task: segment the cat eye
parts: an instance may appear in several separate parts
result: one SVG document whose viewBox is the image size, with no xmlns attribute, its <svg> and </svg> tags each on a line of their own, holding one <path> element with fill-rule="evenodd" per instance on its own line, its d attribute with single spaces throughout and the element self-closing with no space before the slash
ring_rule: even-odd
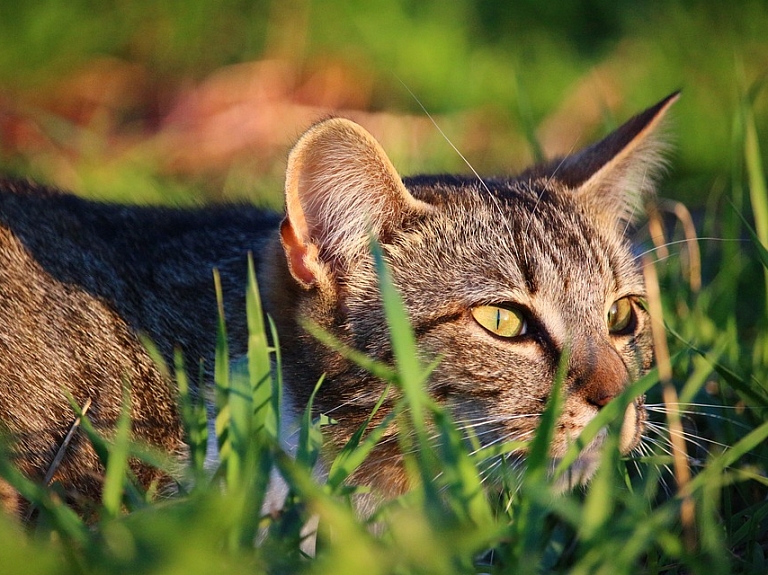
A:
<svg viewBox="0 0 768 575">
<path fill-rule="evenodd" d="M 607 315 L 607 325 L 610 333 L 614 334 L 618 334 L 624 331 L 632 324 L 634 317 L 634 312 L 630 298 L 624 297 L 615 301 L 610 308 Z"/>
<path fill-rule="evenodd" d="M 491 305 L 473 307 L 471 312 L 474 319 L 484 328 L 496 336 L 507 338 L 511 338 L 523 335 L 527 332 L 527 324 L 523 315 L 520 311 Z"/>
</svg>

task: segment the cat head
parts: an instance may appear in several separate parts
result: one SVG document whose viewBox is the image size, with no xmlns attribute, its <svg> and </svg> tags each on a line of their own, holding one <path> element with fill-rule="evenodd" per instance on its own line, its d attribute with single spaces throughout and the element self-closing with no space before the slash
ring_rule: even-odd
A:
<svg viewBox="0 0 768 575">
<path fill-rule="evenodd" d="M 566 354 L 565 401 L 551 450 L 556 459 L 602 407 L 651 367 L 652 356 L 649 320 L 641 303 L 645 293 L 642 278 L 625 236 L 626 227 L 638 216 L 659 172 L 661 149 L 657 128 L 678 94 L 674 94 L 628 121 L 601 141 L 577 153 L 528 170 L 513 178 L 429 176 L 401 179 L 379 144 L 365 129 L 345 119 L 329 119 L 310 128 L 290 153 L 286 182 L 287 215 L 281 227 L 282 247 L 298 299 L 292 313 L 316 322 L 346 344 L 385 361 L 391 360 L 391 350 L 368 242 L 372 234 L 382 246 L 396 286 L 401 293 L 424 361 L 441 358 L 428 383 L 430 394 L 451 407 L 461 425 L 470 426 L 483 443 L 532 438 L 549 396 L 562 354 Z M 319 411 L 331 414 L 340 423 L 329 430 L 337 445 L 345 441 L 370 412 L 383 390 L 382 384 L 371 375 L 302 335 L 300 370 L 286 380 L 296 398 L 306 401 L 320 371 L 328 374 L 315 403 Z M 404 480 L 393 456 L 364 467 L 363 479 L 391 492 L 399 491 Z M 641 397 L 626 410 L 620 443 L 625 454 L 637 445 L 643 428 L 644 412 Z M 605 437 L 597 437 L 575 468 L 577 479 L 586 479 L 594 469 L 588 453 L 597 449 Z"/>
</svg>

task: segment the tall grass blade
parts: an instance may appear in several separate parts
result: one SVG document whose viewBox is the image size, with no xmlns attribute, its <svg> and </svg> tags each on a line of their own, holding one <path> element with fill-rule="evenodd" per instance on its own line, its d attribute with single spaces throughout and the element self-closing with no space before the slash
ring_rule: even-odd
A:
<svg viewBox="0 0 768 575">
<path fill-rule="evenodd" d="M 213 274 L 218 313 L 214 371 L 215 405 L 216 410 L 215 429 L 219 451 L 220 464 L 226 468 L 231 450 L 231 440 L 229 436 L 229 426 L 230 414 L 229 410 L 230 368 L 226 326 L 223 303 L 223 297 L 220 276 L 218 270 L 214 269 Z"/>
<path fill-rule="evenodd" d="M 768 188 L 762 163 L 762 159 L 758 134 L 751 103 L 746 98 L 742 105 L 742 109 L 744 133 L 744 147 L 745 161 L 749 183 L 749 192 L 755 224 L 755 229 L 758 240 L 757 245 L 762 248 L 761 257 L 765 246 L 768 246 Z M 768 310 L 768 266 L 764 268 L 766 308 Z"/>
<path fill-rule="evenodd" d="M 105 469 L 110 469 L 113 447 L 93 425 L 90 419 L 84 413 L 71 394 L 66 393 L 69 402 L 76 415 L 80 420 L 80 428 L 87 438 Z M 126 502 L 137 504 L 145 500 L 136 486 L 136 481 L 130 469 L 127 465 L 123 467 L 125 479 L 122 483 L 122 487 L 125 491 Z M 145 455 L 152 457 L 152 453 L 139 448 L 129 441 L 128 446 L 128 453 L 142 460 Z M 116 457 L 123 457 L 118 448 Z M 118 463 L 119 468 L 123 464 Z"/>
<path fill-rule="evenodd" d="M 246 299 L 246 308 L 248 327 L 248 367 L 253 404 L 253 428 L 256 433 L 264 433 L 277 440 L 279 427 L 277 414 L 274 408 L 273 399 L 275 390 L 273 386 L 270 353 L 264 322 L 264 318 L 252 254 L 249 254 Z"/>
<path fill-rule="evenodd" d="M 207 413 L 201 389 L 194 391 L 190 387 L 182 353 L 180 349 L 176 349 L 174 354 L 175 378 L 178 387 L 180 416 L 184 430 L 185 442 L 190 448 L 190 460 L 196 483 L 202 480 L 205 474 L 205 463 L 207 451 L 208 436 Z"/>
<path fill-rule="evenodd" d="M 413 424 L 418 437 L 426 438 L 426 431 L 424 427 L 424 410 L 429 402 L 428 397 L 424 388 L 425 375 L 419 361 L 415 338 L 401 298 L 394 285 L 388 268 L 384 261 L 382 249 L 378 243 L 372 242 L 371 248 L 379 280 L 379 284 L 385 315 L 390 332 L 393 354 L 395 358 L 398 380 L 411 411 Z"/>
<path fill-rule="evenodd" d="M 130 395 L 126 389 L 123 395 L 123 403 L 117 423 L 113 440 L 109 450 L 108 464 L 106 469 L 102 494 L 102 503 L 104 510 L 108 517 L 116 517 L 120 514 L 123 498 L 123 490 L 126 480 L 126 475 L 129 469 L 128 464 L 131 424 L 130 410 L 131 405 Z"/>
<path fill-rule="evenodd" d="M 709 461 L 707 466 L 689 482 L 690 491 L 703 488 L 705 483 L 713 482 L 716 484 L 723 485 L 723 473 L 745 455 L 764 443 L 768 438 L 768 422 L 764 422 L 750 432 L 735 444 L 721 454 Z"/>
<path fill-rule="evenodd" d="M 568 364 L 569 351 L 565 349 L 561 355 L 551 392 L 546 405 L 539 419 L 536 432 L 528 447 L 518 504 L 512 528 L 515 542 L 514 553 L 517 559 L 516 572 L 523 574 L 537 572 L 548 540 L 548 528 L 546 518 L 549 512 L 547 501 L 552 495 L 547 477 L 550 459 L 550 448 L 555 431 L 557 421 L 562 411 L 564 398 L 562 388 Z"/>
<path fill-rule="evenodd" d="M 89 539 L 89 529 L 82 519 L 47 488 L 25 477 L 12 462 L 10 457 L 3 451 L 0 455 L 0 477 L 43 515 L 58 537 L 62 538 L 64 545 L 73 549 L 81 548 L 86 545 Z"/>
<path fill-rule="evenodd" d="M 373 240 L 370 245 L 378 277 L 381 296 L 397 371 L 397 382 L 402 392 L 408 412 L 406 417 L 398 418 L 398 437 L 401 451 L 404 455 L 405 468 L 410 477 L 418 476 L 427 501 L 432 501 L 435 510 L 440 508 L 439 497 L 434 485 L 434 478 L 439 471 L 435 453 L 427 432 L 427 413 L 434 411 L 435 407 L 426 390 L 426 382 L 430 371 L 421 366 L 414 333 L 406 313 L 404 304 L 395 287 L 380 245 Z M 415 467 L 413 463 L 411 453 L 415 453 Z"/>
<path fill-rule="evenodd" d="M 288 438 L 279 436 L 282 431 L 281 420 L 283 393 L 282 364 L 282 358 L 280 348 L 280 342 L 275 323 L 271 316 L 267 316 L 268 321 L 273 344 L 272 349 L 274 356 L 274 362 L 272 382 L 272 398 L 271 396 L 272 409 L 275 419 L 275 425 L 277 429 L 278 439 L 284 443 Z"/>
<path fill-rule="evenodd" d="M 389 395 L 390 386 L 388 385 L 364 423 L 359 427 L 339 453 L 334 459 L 329 471 L 327 483 L 332 490 L 336 490 L 340 488 L 345 480 L 360 466 L 371 453 L 401 410 L 402 403 L 400 403 L 385 416 L 380 423 L 370 430 L 363 441 L 363 436 L 370 426 L 374 418 Z"/>
<path fill-rule="evenodd" d="M 323 442 L 321 430 L 321 426 L 330 423 L 329 417 L 322 415 L 315 420 L 313 413 L 314 400 L 324 380 L 324 375 L 317 383 L 310 397 L 302 417 L 302 422 L 299 433 L 299 438 L 296 455 L 296 462 L 307 469 L 314 469 L 318 459 Z"/>
<path fill-rule="evenodd" d="M 460 523 L 487 528 L 493 524 L 493 515 L 476 462 L 468 453 L 467 443 L 448 414 L 442 408 L 434 412 L 434 420 L 439 436 L 439 452 L 442 472 L 439 482 L 447 487 L 448 503 L 454 515 Z"/>
<path fill-rule="evenodd" d="M 768 244 L 764 243 L 751 225 L 741 212 L 735 209 L 735 205 L 733 208 L 738 216 L 741 220 L 751 240 L 757 251 L 758 256 L 764 268 L 768 269 L 768 250 L 766 247 Z"/>
<path fill-rule="evenodd" d="M 302 327 L 315 338 L 322 343 L 356 364 L 375 376 L 385 381 L 392 382 L 397 382 L 398 378 L 397 371 L 390 366 L 374 359 L 365 354 L 346 345 L 324 330 L 315 324 L 306 320 L 300 322 Z"/>
</svg>

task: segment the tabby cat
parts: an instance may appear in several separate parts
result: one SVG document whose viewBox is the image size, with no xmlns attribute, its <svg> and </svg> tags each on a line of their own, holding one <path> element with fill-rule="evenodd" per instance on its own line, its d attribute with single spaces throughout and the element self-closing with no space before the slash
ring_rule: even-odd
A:
<svg viewBox="0 0 768 575">
<path fill-rule="evenodd" d="M 134 436 L 176 454 L 185 452 L 173 386 L 154 364 L 138 336 L 147 334 L 167 359 L 179 345 L 193 374 L 201 358 L 211 368 L 217 315 L 211 268 L 221 273 L 231 352 L 242 356 L 246 340 L 244 293 L 247 252 L 255 253 L 265 309 L 275 319 L 282 344 L 287 412 L 294 417 L 305 405 L 320 375 L 327 375 L 314 404 L 318 412 L 331 413 L 338 424 L 327 428 L 330 446 L 341 446 L 367 417 L 384 388 L 382 382 L 318 342 L 300 327 L 299 319 L 308 318 L 344 343 L 386 362 L 392 355 L 369 244 L 371 233 L 380 243 L 411 320 L 424 361 L 442 358 L 428 383 L 429 392 L 473 428 L 483 442 L 532 437 L 563 353 L 568 349 L 564 408 L 557 427 L 551 455 L 556 459 L 596 413 L 649 368 L 652 358 L 648 317 L 641 304 L 644 285 L 624 233 L 653 187 L 662 149 L 656 130 L 678 94 L 672 94 L 583 151 L 528 170 L 513 178 L 444 175 L 401 178 L 378 143 L 363 128 L 345 119 L 328 119 L 308 129 L 288 158 L 285 217 L 240 204 L 191 210 L 136 207 L 91 202 L 22 181 L 0 180 L 0 419 L 19 468 L 30 477 L 42 479 L 75 417 L 63 390 L 81 404 L 91 401 L 89 416 L 97 429 L 107 431 L 115 425 L 123 400 L 123 382 L 130 382 Z M 52 478 L 67 488 L 72 499 L 99 494 L 102 469 L 89 443 L 77 433 Z M 407 484 L 395 443 L 389 440 L 355 477 L 387 496 L 403 492 Z M 624 453 L 637 446 L 645 417 L 641 397 L 627 408 L 619 442 Z M 573 467 L 578 482 L 590 478 L 595 464 L 593 454 L 605 438 L 600 434 Z M 25 502 L 7 484 L 1 491 L 5 508 L 20 511 Z M 153 470 L 137 464 L 134 471 L 145 484 L 153 478 Z"/>
</svg>

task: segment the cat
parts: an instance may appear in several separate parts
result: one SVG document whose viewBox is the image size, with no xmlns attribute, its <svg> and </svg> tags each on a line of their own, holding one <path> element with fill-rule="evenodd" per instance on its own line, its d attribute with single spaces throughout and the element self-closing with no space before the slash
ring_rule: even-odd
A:
<svg viewBox="0 0 768 575">
<path fill-rule="evenodd" d="M 428 391 L 472 427 L 482 442 L 531 438 L 549 396 L 561 356 L 568 349 L 564 405 L 550 453 L 556 460 L 597 412 L 652 366 L 649 318 L 642 304 L 645 287 L 625 234 L 654 188 L 664 146 L 658 128 L 677 96 L 676 92 L 633 118 L 593 146 L 507 178 L 447 175 L 401 178 L 377 141 L 357 123 L 334 117 L 310 127 L 289 154 L 285 186 L 286 216 L 243 205 L 177 209 L 96 203 L 24 181 L 0 180 L 0 419 L 19 469 L 30 478 L 42 479 L 75 417 L 63 390 L 79 403 L 92 402 L 88 416 L 98 431 L 110 433 L 124 403 L 123 383 L 130 383 L 133 436 L 182 457 L 184 443 L 173 385 L 154 364 L 139 335 L 147 335 L 167 360 L 179 345 L 193 374 L 201 360 L 211 368 L 217 316 L 211 269 L 219 269 L 232 356 L 244 355 L 247 336 L 244 305 L 247 253 L 255 254 L 265 311 L 275 319 L 282 347 L 287 415 L 297 418 L 322 374 L 326 378 L 314 402 L 318 413 L 330 413 L 338 423 L 326 429 L 331 450 L 340 447 L 365 420 L 383 391 L 383 383 L 307 334 L 298 320 L 308 319 L 348 345 L 384 362 L 393 359 L 369 245 L 371 234 L 380 243 L 415 332 L 421 356 L 426 361 L 441 358 L 428 383 Z M 98 495 L 103 471 L 90 444 L 77 432 L 54 476 L 74 501 Z M 384 441 L 353 478 L 387 497 L 408 489 L 396 442 Z M 638 446 L 646 415 L 641 397 L 626 409 L 619 443 L 624 454 Z M 589 480 L 597 463 L 594 454 L 605 438 L 599 434 L 573 466 L 577 482 Z M 0 491 L 4 508 L 21 514 L 26 503 L 5 483 Z M 146 484 L 156 476 L 149 466 L 134 464 L 137 477 Z"/>
</svg>

